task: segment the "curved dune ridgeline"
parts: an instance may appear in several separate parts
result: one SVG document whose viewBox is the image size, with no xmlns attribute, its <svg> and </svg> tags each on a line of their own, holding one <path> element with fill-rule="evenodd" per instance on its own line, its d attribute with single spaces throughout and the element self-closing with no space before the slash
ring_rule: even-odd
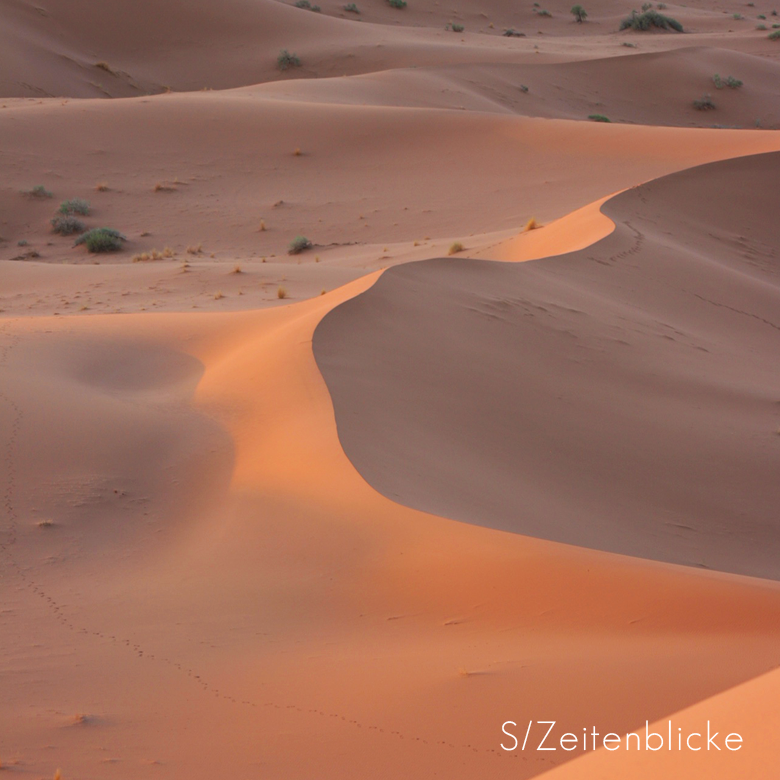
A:
<svg viewBox="0 0 780 780">
<path fill-rule="evenodd" d="M 564 256 L 520 264 L 500 264 L 464 259 L 437 259 L 389 269 L 369 291 L 334 310 L 316 330 L 315 355 L 333 397 L 340 438 L 348 456 L 370 484 L 394 500 L 422 510 L 486 526 L 624 554 L 763 577 L 780 578 L 780 485 L 776 478 L 780 455 L 780 374 L 776 359 L 780 342 L 780 273 L 773 184 L 780 170 L 780 154 L 766 154 L 716 163 L 678 173 L 622 193 L 601 208 L 617 224 L 614 232 L 589 248 Z"/>
</svg>

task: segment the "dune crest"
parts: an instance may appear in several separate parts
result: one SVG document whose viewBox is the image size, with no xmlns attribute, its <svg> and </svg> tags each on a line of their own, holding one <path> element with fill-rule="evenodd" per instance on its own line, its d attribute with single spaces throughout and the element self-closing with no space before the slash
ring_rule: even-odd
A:
<svg viewBox="0 0 780 780">
<path fill-rule="evenodd" d="M 601 208 L 617 224 L 614 232 L 591 247 L 563 256 L 513 266 L 466 260 L 434 260 L 389 269 L 367 293 L 346 303 L 325 318 L 315 334 L 315 353 L 334 400 L 340 437 L 348 456 L 371 484 L 393 499 L 427 511 L 475 523 L 599 549 L 763 577 L 780 578 L 776 516 L 777 378 L 772 357 L 777 350 L 778 271 L 770 192 L 780 156 L 769 154 L 716 163 L 671 175 L 615 196 Z"/>
</svg>

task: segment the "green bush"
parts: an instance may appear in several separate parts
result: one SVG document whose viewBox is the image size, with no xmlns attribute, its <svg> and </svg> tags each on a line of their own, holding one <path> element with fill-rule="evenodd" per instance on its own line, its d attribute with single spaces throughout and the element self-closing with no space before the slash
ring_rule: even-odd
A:
<svg viewBox="0 0 780 780">
<path fill-rule="evenodd" d="M 59 213 L 67 215 L 68 214 L 78 214 L 84 216 L 88 215 L 90 210 L 90 205 L 88 201 L 81 199 L 70 199 L 62 202 L 59 208 Z"/>
<path fill-rule="evenodd" d="M 780 39 L 780 29 L 778 29 L 768 35 L 768 39 L 772 40 L 776 40 Z"/>
<path fill-rule="evenodd" d="M 714 110 L 716 107 L 711 98 L 710 94 L 705 94 L 699 99 L 694 100 L 693 103 L 694 108 L 701 111 L 710 110 Z"/>
<path fill-rule="evenodd" d="M 69 214 L 55 216 L 51 221 L 52 226 L 55 233 L 66 236 L 73 235 L 77 233 L 82 233 L 86 230 L 84 223 L 76 217 Z"/>
<path fill-rule="evenodd" d="M 42 185 L 36 185 L 30 190 L 23 193 L 34 198 L 44 199 L 53 197 L 53 193 L 48 190 Z"/>
<path fill-rule="evenodd" d="M 317 5 L 312 5 L 309 0 L 297 0 L 295 3 L 295 7 L 308 10 L 311 10 L 315 12 L 321 12 L 321 8 Z"/>
<path fill-rule="evenodd" d="M 552 13 L 549 11 L 545 9 L 541 9 L 537 11 L 536 12 L 538 16 L 547 17 L 552 17 Z"/>
<path fill-rule="evenodd" d="M 462 33 L 465 29 L 463 25 L 455 23 L 448 23 L 445 29 L 450 30 L 457 33 Z"/>
<path fill-rule="evenodd" d="M 81 235 L 73 246 L 84 244 L 90 253 L 101 253 L 117 251 L 122 248 L 122 242 L 127 241 L 126 237 L 114 229 L 103 227 L 101 228 L 95 228 Z"/>
<path fill-rule="evenodd" d="M 406 0 L 388 0 L 389 5 L 394 8 L 399 9 L 407 8 L 407 4 Z"/>
<path fill-rule="evenodd" d="M 286 49 L 281 51 L 277 59 L 277 68 L 282 71 L 292 67 L 300 67 L 301 63 L 300 60 L 296 54 L 291 54 Z"/>
<path fill-rule="evenodd" d="M 292 255 L 300 253 L 311 248 L 313 243 L 307 238 L 303 236 L 297 236 L 290 244 L 288 248 L 288 254 Z"/>
<path fill-rule="evenodd" d="M 588 15 L 582 5 L 577 4 L 572 7 L 571 10 L 572 15 L 574 16 L 577 23 L 581 23 L 585 21 Z"/>
<path fill-rule="evenodd" d="M 512 28 L 508 28 L 503 31 L 503 36 L 508 37 L 525 37 L 524 33 L 517 31 Z"/>
<path fill-rule="evenodd" d="M 592 114 L 588 116 L 588 120 L 589 119 L 596 122 L 609 123 L 612 121 L 604 115 L 598 114 Z"/>
<path fill-rule="evenodd" d="M 633 10 L 631 15 L 622 20 L 620 26 L 620 30 L 631 29 L 639 31 L 647 31 L 654 27 L 660 29 L 666 30 L 670 29 L 679 32 L 683 32 L 683 27 L 677 20 L 663 15 L 654 10 L 648 10 L 640 14 Z"/>
<path fill-rule="evenodd" d="M 354 3 L 349 3 L 344 6 L 344 10 L 351 13 L 360 14 L 360 12 L 356 4 Z"/>
</svg>

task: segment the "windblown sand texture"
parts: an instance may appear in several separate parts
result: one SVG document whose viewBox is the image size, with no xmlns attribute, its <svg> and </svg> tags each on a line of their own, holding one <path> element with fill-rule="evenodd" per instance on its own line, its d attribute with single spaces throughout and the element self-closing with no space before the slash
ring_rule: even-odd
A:
<svg viewBox="0 0 780 780">
<path fill-rule="evenodd" d="M 555 780 L 771 777 L 776 768 L 780 647 L 780 282 L 777 184 L 780 168 L 780 42 L 767 39 L 777 19 L 770 6 L 702 0 L 665 9 L 687 32 L 617 32 L 631 5 L 599 0 L 578 25 L 563 2 L 542 6 L 487 0 L 449 7 L 423 0 L 395 10 L 384 0 L 358 1 L 359 15 L 325 0 L 319 13 L 274 0 L 0 1 L 0 776 L 72 780 L 548 778 Z M 731 754 L 506 753 L 500 723 L 531 718 L 623 734 L 669 720 L 693 728 L 709 718 L 744 736 L 745 750 Z M 86 227 L 112 226 L 128 237 L 119 253 L 92 254 L 51 230 L 50 219 L 68 197 L 90 201 Z M 299 56 L 302 65 L 280 72 L 275 62 L 282 48 Z M 314 244 L 301 254 L 286 254 L 298 234 Z M 703 112 L 692 105 L 706 93 L 717 107 Z M 717 89 L 714 74 L 744 82 Z M 28 194 L 40 184 L 52 198 Z"/>
</svg>

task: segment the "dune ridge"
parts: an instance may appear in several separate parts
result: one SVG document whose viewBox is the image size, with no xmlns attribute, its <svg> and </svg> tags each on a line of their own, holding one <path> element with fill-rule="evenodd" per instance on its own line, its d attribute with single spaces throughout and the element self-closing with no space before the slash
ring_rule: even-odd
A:
<svg viewBox="0 0 780 780">
<path fill-rule="evenodd" d="M 330 313 L 315 333 L 315 353 L 334 399 L 341 440 L 349 457 L 372 485 L 393 499 L 436 514 L 579 545 L 763 577 L 778 578 L 774 480 L 777 458 L 777 381 L 771 358 L 777 347 L 778 270 L 776 262 L 777 228 L 772 226 L 770 189 L 780 156 L 771 154 L 720 162 L 674 174 L 615 196 L 601 207 L 618 227 L 598 244 L 568 255 L 514 266 L 448 258 L 390 268 L 370 291 Z M 744 193 L 737 203 L 727 193 Z"/>
</svg>

